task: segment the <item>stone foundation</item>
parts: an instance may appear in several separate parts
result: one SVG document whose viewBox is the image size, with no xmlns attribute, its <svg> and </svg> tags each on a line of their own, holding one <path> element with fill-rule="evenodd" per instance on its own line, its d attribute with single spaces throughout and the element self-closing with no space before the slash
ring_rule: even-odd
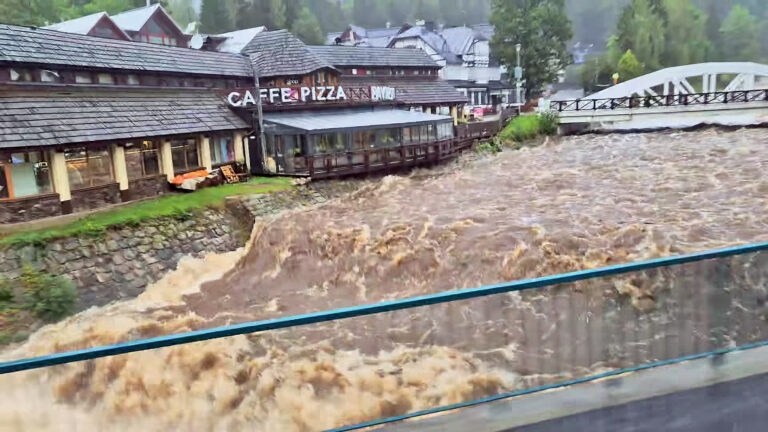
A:
<svg viewBox="0 0 768 432">
<path fill-rule="evenodd" d="M 25 222 L 37 219 L 61 215 L 61 204 L 58 194 L 48 194 L 30 197 L 7 200 L 0 201 L 0 224 Z"/>
<path fill-rule="evenodd" d="M 79 212 L 99 208 L 111 204 L 116 204 L 121 202 L 119 186 L 116 182 L 111 184 L 86 188 L 71 191 L 72 198 L 71 200 L 73 212 Z"/>
<path fill-rule="evenodd" d="M 164 194 L 167 189 L 167 180 L 165 176 L 157 176 L 133 180 L 129 182 L 130 199 L 133 200 L 158 196 Z"/>
</svg>

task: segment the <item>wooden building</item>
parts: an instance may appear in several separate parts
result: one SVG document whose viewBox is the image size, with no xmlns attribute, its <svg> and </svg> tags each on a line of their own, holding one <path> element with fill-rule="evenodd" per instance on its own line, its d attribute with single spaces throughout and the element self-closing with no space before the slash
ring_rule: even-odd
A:
<svg viewBox="0 0 768 432">
<path fill-rule="evenodd" d="M 455 155 L 466 143 L 454 138 L 454 125 L 466 97 L 438 77 L 439 67 L 420 51 L 384 49 L 380 52 L 347 47 L 307 47 L 287 31 L 255 32 L 239 53 L 207 51 L 46 29 L 0 25 L 0 223 L 14 223 L 85 210 L 166 193 L 169 179 L 183 173 L 231 164 L 258 173 L 329 177 L 435 162 Z M 264 110 L 260 120 L 257 114 L 259 100 Z"/>
</svg>

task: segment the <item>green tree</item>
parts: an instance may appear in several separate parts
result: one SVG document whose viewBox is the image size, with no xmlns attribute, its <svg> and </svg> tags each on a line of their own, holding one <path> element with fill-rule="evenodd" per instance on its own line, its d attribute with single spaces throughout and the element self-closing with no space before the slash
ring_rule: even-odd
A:
<svg viewBox="0 0 768 432">
<path fill-rule="evenodd" d="M 197 21 L 197 14 L 190 0 L 170 0 L 168 4 L 168 12 L 181 27 L 183 29 L 190 23 Z"/>
<path fill-rule="evenodd" d="M 348 18 L 342 8 L 338 1 L 320 0 L 313 0 L 307 2 L 310 10 L 317 18 L 324 33 L 343 30 L 348 24 Z"/>
<path fill-rule="evenodd" d="M 759 26 L 758 19 L 753 15 L 744 7 L 740 5 L 735 5 L 723 22 L 720 31 L 722 35 L 722 44 L 723 54 L 728 61 L 754 61 L 758 59 L 761 49 L 758 36 Z"/>
<path fill-rule="evenodd" d="M 203 0 L 200 15 L 200 32 L 211 34 L 216 34 L 230 31 L 234 29 L 233 15 L 230 2 L 217 0 Z"/>
<path fill-rule="evenodd" d="M 59 21 L 57 12 L 56 3 L 52 0 L 0 0 L 0 23 L 17 25 L 40 26 L 54 23 Z"/>
<path fill-rule="evenodd" d="M 292 32 L 305 43 L 311 45 L 320 45 L 324 43 L 325 38 L 319 22 L 312 12 L 307 8 L 303 8 L 299 13 L 292 27 Z"/>
<path fill-rule="evenodd" d="M 572 60 L 565 43 L 573 37 L 571 22 L 565 13 L 564 0 L 493 0 L 491 22 L 495 27 L 495 33 L 491 42 L 491 49 L 496 58 L 511 71 L 516 65 L 516 45 L 521 44 L 521 59 L 528 92 L 533 97 L 540 94 L 545 84 L 555 81 L 558 75 Z"/>
<path fill-rule="evenodd" d="M 239 0 L 236 7 L 237 13 L 235 21 L 236 27 L 240 29 L 265 25 L 269 30 L 273 30 L 285 28 L 286 24 L 286 12 L 285 5 L 282 0 Z"/>
<path fill-rule="evenodd" d="M 657 12 L 661 6 L 654 0 L 634 0 L 624 9 L 618 23 L 616 42 L 621 51 L 631 50 L 646 71 L 653 71 L 659 69 L 662 65 L 662 56 L 666 47 L 665 43 L 666 27 L 666 11 L 662 16 Z"/>
<path fill-rule="evenodd" d="M 621 12 L 628 4 L 630 0 L 566 0 L 566 6 L 569 16 L 573 22 L 574 36 L 574 41 L 593 45 L 600 48 L 605 46 L 610 36 L 616 27 L 616 22 Z"/>
<path fill-rule="evenodd" d="M 633 54 L 631 50 L 627 50 L 625 54 L 621 58 L 618 63 L 618 67 L 617 67 L 619 75 L 621 81 L 627 81 L 643 75 L 643 69 L 641 65 Z"/>
<path fill-rule="evenodd" d="M 710 56 L 711 44 L 707 36 L 707 20 L 704 14 L 688 0 L 665 0 L 665 4 L 668 20 L 665 38 L 665 47 L 662 57 L 662 65 L 666 67 L 704 62 Z"/>
</svg>

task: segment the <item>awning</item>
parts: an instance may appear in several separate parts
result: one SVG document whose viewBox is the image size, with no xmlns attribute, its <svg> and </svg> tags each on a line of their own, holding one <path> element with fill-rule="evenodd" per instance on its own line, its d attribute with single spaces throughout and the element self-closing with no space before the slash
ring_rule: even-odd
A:
<svg viewBox="0 0 768 432">
<path fill-rule="evenodd" d="M 311 133 L 326 132 L 350 129 L 372 129 L 390 127 L 400 127 L 439 122 L 452 121 L 452 117 L 447 116 L 393 109 L 381 109 L 377 110 L 353 110 L 318 112 L 319 111 L 310 112 L 270 113 L 264 114 L 264 120 L 267 125 L 274 125 L 286 127 Z"/>
</svg>

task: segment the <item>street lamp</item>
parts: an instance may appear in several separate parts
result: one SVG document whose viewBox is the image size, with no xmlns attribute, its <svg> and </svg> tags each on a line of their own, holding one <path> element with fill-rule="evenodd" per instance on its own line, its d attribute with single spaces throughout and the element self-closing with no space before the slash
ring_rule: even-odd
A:
<svg viewBox="0 0 768 432">
<path fill-rule="evenodd" d="M 522 80 L 521 55 L 521 49 L 522 45 L 518 43 L 516 45 L 517 61 L 517 65 L 514 72 L 516 81 L 516 100 L 518 108 L 518 115 L 522 114 L 521 113 L 521 100 L 522 96 L 521 94 Z"/>
</svg>

